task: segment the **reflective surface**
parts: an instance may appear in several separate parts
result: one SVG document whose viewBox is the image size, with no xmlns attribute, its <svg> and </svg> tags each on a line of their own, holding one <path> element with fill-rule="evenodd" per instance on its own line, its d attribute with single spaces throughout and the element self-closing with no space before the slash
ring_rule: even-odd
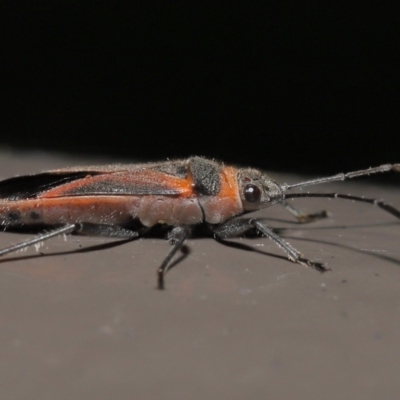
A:
<svg viewBox="0 0 400 400">
<path fill-rule="evenodd" d="M 305 225 L 296 224 L 284 208 L 277 205 L 259 214 L 269 218 L 271 227 L 286 228 L 279 233 L 310 259 L 326 262 L 333 271 L 323 274 L 289 263 L 276 245 L 264 238 L 234 239 L 236 246 L 224 246 L 211 239 L 191 239 L 187 241 L 188 254 L 177 254 L 182 259 L 167 274 L 165 292 L 157 291 L 155 271 L 170 247 L 164 239 L 142 239 L 123 244 L 103 238 L 81 237 L 55 238 L 43 244 L 38 253 L 35 247 L 0 259 L 0 391 L 3 399 L 132 399 L 195 399 L 292 398 L 301 399 L 318 398 L 331 399 L 356 397 L 365 399 L 392 398 L 400 395 L 398 372 L 400 368 L 400 225 L 394 217 L 373 206 L 341 200 L 302 199 L 291 203 L 311 213 L 326 208 L 333 214 L 329 219 Z M 45 155 L 0 154 L 0 178 L 89 162 Z M 315 187 L 312 191 L 341 192 L 380 198 L 400 207 L 399 177 L 393 176 L 393 186 L 380 186 L 365 179 Z M 0 248 L 29 238 L 22 234 L 0 233 Z M 279 182 L 297 182 L 304 177 L 272 175 Z"/>
</svg>

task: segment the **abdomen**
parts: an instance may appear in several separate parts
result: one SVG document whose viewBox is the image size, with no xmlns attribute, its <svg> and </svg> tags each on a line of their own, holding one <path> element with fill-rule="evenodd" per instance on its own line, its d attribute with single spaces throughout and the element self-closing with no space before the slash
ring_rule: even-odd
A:
<svg viewBox="0 0 400 400">
<path fill-rule="evenodd" d="M 151 195 L 147 196 L 99 196 L 56 198 L 8 201 L 0 201 L 0 224 L 4 226 L 15 225 L 31 225 L 40 224 L 51 225 L 71 223 L 85 223 L 119 225 L 128 223 L 133 219 L 137 219 L 145 226 L 150 227 L 159 223 L 164 223 L 172 226 L 196 224 L 202 222 L 203 214 L 196 198 L 185 198 Z"/>
</svg>

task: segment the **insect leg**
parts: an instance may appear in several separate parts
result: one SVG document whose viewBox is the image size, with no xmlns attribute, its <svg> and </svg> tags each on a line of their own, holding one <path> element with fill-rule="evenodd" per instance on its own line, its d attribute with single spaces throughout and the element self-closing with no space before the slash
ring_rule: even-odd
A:
<svg viewBox="0 0 400 400">
<path fill-rule="evenodd" d="M 64 226 L 63 226 L 52 231 L 47 233 L 42 234 L 36 238 L 30 239 L 15 245 L 8 247 L 4 249 L 0 250 L 0 256 L 31 246 L 49 239 L 62 234 L 68 234 L 73 232 L 79 230 L 79 224 L 69 224 Z"/>
<path fill-rule="evenodd" d="M 247 231 L 255 228 L 265 235 L 268 238 L 274 241 L 287 255 L 290 261 L 309 267 L 321 272 L 324 272 L 330 270 L 321 263 L 311 261 L 303 257 L 301 253 L 280 237 L 270 228 L 263 222 L 256 219 L 239 219 L 230 221 L 218 227 L 214 230 L 215 236 L 217 240 L 236 236 L 244 233 Z"/>
<path fill-rule="evenodd" d="M 214 236 L 216 240 L 230 238 L 234 237 L 239 236 L 250 230 L 254 229 L 250 222 L 252 220 L 249 218 L 242 218 L 240 219 L 234 219 L 226 222 L 218 226 L 213 228 Z"/>
<path fill-rule="evenodd" d="M 264 223 L 255 219 L 250 220 L 250 224 L 255 227 L 260 231 L 267 237 L 273 240 L 287 255 L 290 261 L 309 267 L 321 272 L 325 272 L 331 269 L 325 267 L 322 263 L 314 262 L 303 257 L 302 254 L 279 236 L 273 232 L 271 228 L 270 228 Z"/>
<path fill-rule="evenodd" d="M 400 210 L 399 210 L 387 203 L 382 200 L 373 199 L 356 196 L 337 193 L 295 193 L 293 194 L 286 194 L 284 198 L 297 198 L 308 197 L 331 198 L 338 198 L 356 201 L 363 202 L 378 206 L 378 207 L 400 219 Z"/>
<path fill-rule="evenodd" d="M 294 207 L 286 201 L 282 201 L 282 203 L 281 203 L 286 209 L 288 211 L 296 218 L 299 223 L 306 223 L 315 221 L 321 219 L 327 218 L 328 217 L 328 213 L 325 209 L 317 213 L 309 214 L 304 213 L 300 210 Z"/>
<path fill-rule="evenodd" d="M 110 237 L 123 238 L 134 238 L 139 236 L 138 232 L 134 230 L 125 228 L 121 226 L 115 225 L 98 224 L 86 223 L 80 223 L 78 229 L 74 232 L 81 235 L 94 236 Z"/>
<path fill-rule="evenodd" d="M 175 254 L 182 246 L 184 242 L 190 234 L 191 231 L 189 227 L 185 226 L 177 227 L 173 228 L 168 237 L 169 242 L 173 245 L 172 249 L 169 252 L 161 265 L 157 270 L 158 282 L 158 289 L 162 291 L 165 287 L 164 282 L 164 276 L 168 271 L 170 267 L 169 263 Z"/>
</svg>

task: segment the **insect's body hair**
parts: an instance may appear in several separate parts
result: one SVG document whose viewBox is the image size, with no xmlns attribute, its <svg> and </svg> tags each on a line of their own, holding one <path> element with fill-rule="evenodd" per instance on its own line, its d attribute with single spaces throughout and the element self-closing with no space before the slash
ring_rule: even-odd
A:
<svg viewBox="0 0 400 400">
<path fill-rule="evenodd" d="M 279 185 L 263 172 L 250 168 L 235 168 L 199 156 L 183 160 L 135 165 L 122 165 L 63 169 L 30 176 L 11 178 L 0 182 L 0 226 L 5 230 L 16 231 L 33 230 L 46 227 L 47 231 L 34 238 L 1 250 L 0 256 L 32 246 L 59 235 L 73 234 L 92 235 L 130 239 L 151 234 L 169 231 L 168 237 L 172 247 L 157 272 L 159 289 L 164 289 L 164 277 L 170 266 L 172 258 L 191 234 L 203 228 L 217 240 L 223 242 L 227 239 L 250 232 L 260 232 L 278 245 L 291 261 L 323 272 L 330 269 L 320 263 L 308 260 L 297 250 L 281 238 L 262 220 L 239 217 L 281 202 L 301 223 L 327 217 L 327 212 L 306 215 L 294 207 L 285 200 L 306 197 L 337 198 L 372 204 L 400 219 L 400 211 L 382 200 L 373 199 L 337 193 L 287 193 L 292 189 L 350 179 L 362 176 L 392 171 L 400 172 L 400 164 L 387 164 L 377 167 L 289 184 Z"/>
</svg>

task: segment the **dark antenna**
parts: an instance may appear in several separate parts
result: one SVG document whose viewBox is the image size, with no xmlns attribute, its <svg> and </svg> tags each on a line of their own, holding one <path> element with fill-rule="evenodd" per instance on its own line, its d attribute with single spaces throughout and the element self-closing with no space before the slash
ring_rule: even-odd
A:
<svg viewBox="0 0 400 400">
<path fill-rule="evenodd" d="M 322 178 L 318 178 L 294 184 L 286 184 L 286 183 L 281 186 L 283 191 L 290 190 L 294 188 L 307 186 L 326 183 L 337 181 L 342 181 L 353 178 L 378 173 L 382 173 L 392 171 L 400 172 L 400 164 L 386 164 L 380 166 L 352 172 L 346 173 L 341 173 L 331 176 Z M 315 196 L 307 196 L 310 197 L 317 197 Z M 287 194 L 285 197 L 288 198 Z M 300 197 L 299 195 L 295 197 Z"/>
<path fill-rule="evenodd" d="M 284 192 L 295 188 L 338 181 L 342 181 L 353 178 L 378 173 L 382 173 L 391 171 L 400 172 L 400 164 L 386 164 L 380 166 L 347 173 L 342 173 L 323 178 L 318 178 L 294 184 L 283 184 L 282 188 Z M 339 198 L 367 203 L 378 206 L 378 207 L 400 219 L 400 211 L 389 204 L 381 200 L 366 198 L 358 196 L 348 195 L 337 193 L 300 193 L 286 194 L 283 195 L 283 199 L 312 197 L 317 198 Z"/>
</svg>

